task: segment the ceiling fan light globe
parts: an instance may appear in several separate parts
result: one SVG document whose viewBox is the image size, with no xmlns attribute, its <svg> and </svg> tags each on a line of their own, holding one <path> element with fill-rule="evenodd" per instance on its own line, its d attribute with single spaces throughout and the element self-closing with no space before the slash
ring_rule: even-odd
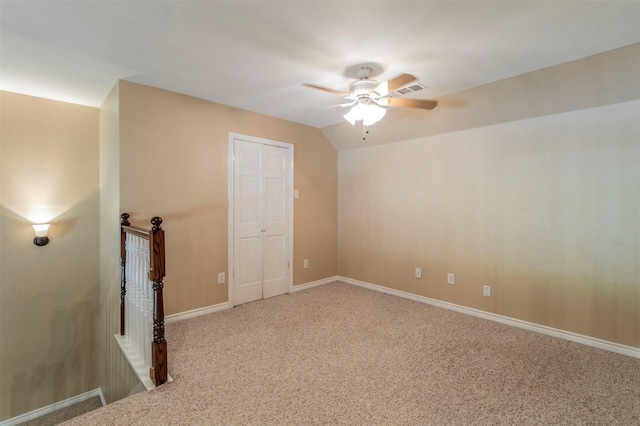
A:
<svg viewBox="0 0 640 426">
<path fill-rule="evenodd" d="M 389 95 L 388 82 L 386 81 L 384 82 L 379 84 L 377 88 L 376 87 L 376 92 L 381 96 L 386 96 L 388 93 Z"/>
<path fill-rule="evenodd" d="M 352 125 L 355 125 L 355 122 L 360 118 L 356 118 L 357 114 L 355 111 L 357 107 L 358 106 L 354 107 L 348 112 L 349 113 L 344 114 L 344 118 Z"/>
<path fill-rule="evenodd" d="M 374 104 L 369 104 L 366 109 L 365 114 L 363 118 L 363 126 L 369 126 L 374 124 L 382 119 L 386 113 L 386 109 Z"/>
<path fill-rule="evenodd" d="M 351 109 L 350 114 L 354 121 L 362 120 L 365 114 L 367 105 L 364 100 L 359 100 L 357 104 Z"/>
<path fill-rule="evenodd" d="M 383 118 L 386 113 L 386 109 L 379 106 L 367 100 L 363 100 L 354 106 L 348 113 L 343 117 L 353 125 L 358 121 L 362 120 L 364 126 L 370 126 Z"/>
</svg>

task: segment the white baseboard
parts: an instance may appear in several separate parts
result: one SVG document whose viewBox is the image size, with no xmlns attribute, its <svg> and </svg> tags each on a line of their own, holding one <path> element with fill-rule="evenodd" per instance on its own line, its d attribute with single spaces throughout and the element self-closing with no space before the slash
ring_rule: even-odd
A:
<svg viewBox="0 0 640 426">
<path fill-rule="evenodd" d="M 209 314 L 226 310 L 231 308 L 230 302 L 224 302 L 219 304 L 199 308 L 192 310 L 169 315 L 165 317 L 165 324 L 173 323 Z M 337 276 L 331 277 L 316 281 L 302 284 L 291 287 L 290 292 L 295 292 L 333 282 L 338 280 Z"/>
<path fill-rule="evenodd" d="M 166 316 L 165 319 L 165 324 L 167 324 L 201 316 L 209 314 L 226 310 L 230 308 L 230 304 L 227 302 L 222 303 L 205 307 L 179 313 Z"/>
<path fill-rule="evenodd" d="M 41 408 L 32 411 L 10 419 L 0 422 L 0 426 L 9 426 L 18 425 L 23 423 L 43 416 L 95 397 L 99 397 L 102 405 L 105 406 L 106 404 L 101 388 L 98 388 L 93 390 Z"/>
<path fill-rule="evenodd" d="M 336 280 L 349 284 L 358 286 L 412 300 L 446 309 L 473 316 L 547 335 L 607 351 L 640 359 L 640 349 L 583 335 L 541 325 L 479 310 L 422 296 L 344 277 L 339 276 Z"/>
<path fill-rule="evenodd" d="M 339 278 L 335 276 L 327 278 L 307 283 L 297 285 L 293 286 L 292 287 L 290 291 L 292 293 L 322 285 L 338 281 Z"/>
</svg>

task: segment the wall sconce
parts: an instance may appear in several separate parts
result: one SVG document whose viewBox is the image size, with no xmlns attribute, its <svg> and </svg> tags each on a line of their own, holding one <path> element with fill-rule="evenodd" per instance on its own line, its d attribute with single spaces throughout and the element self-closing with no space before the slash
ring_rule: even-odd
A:
<svg viewBox="0 0 640 426">
<path fill-rule="evenodd" d="M 33 241 L 36 246 L 42 246 L 46 245 L 49 241 L 47 234 L 50 224 L 33 224 L 32 226 L 35 232 L 35 237 Z"/>
</svg>

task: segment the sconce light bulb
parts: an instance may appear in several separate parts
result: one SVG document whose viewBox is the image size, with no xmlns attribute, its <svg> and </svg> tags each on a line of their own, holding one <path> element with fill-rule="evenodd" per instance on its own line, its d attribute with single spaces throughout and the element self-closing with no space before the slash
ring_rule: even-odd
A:
<svg viewBox="0 0 640 426">
<path fill-rule="evenodd" d="M 36 246 L 42 246 L 46 245 L 49 241 L 47 234 L 50 224 L 32 224 L 35 233 L 35 237 L 33 241 Z"/>
</svg>

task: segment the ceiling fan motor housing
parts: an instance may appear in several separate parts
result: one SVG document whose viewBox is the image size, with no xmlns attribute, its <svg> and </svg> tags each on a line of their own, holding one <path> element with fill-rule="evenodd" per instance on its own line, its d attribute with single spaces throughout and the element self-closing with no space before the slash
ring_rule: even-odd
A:
<svg viewBox="0 0 640 426">
<path fill-rule="evenodd" d="M 352 82 L 349 87 L 350 94 L 353 95 L 357 98 L 366 97 L 370 97 L 375 91 L 379 84 L 377 81 L 369 79 L 363 79 Z"/>
</svg>

